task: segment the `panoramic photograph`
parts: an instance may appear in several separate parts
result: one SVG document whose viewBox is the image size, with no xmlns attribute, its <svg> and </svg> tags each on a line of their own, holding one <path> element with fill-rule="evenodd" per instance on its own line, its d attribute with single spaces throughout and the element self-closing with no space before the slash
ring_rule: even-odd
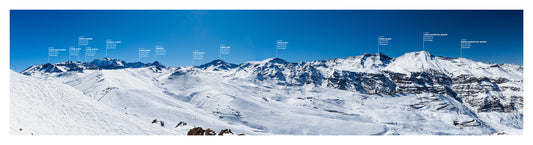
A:
<svg viewBox="0 0 533 145">
<path fill-rule="evenodd" d="M 328 135 L 335 136 L 458 136 L 523 135 L 524 123 L 524 24 L 524 10 L 247 10 L 19 10 L 9 10 L 9 135 L 142 135 L 213 136 L 271 136 L 275 135 L 304 136 Z"/>
</svg>

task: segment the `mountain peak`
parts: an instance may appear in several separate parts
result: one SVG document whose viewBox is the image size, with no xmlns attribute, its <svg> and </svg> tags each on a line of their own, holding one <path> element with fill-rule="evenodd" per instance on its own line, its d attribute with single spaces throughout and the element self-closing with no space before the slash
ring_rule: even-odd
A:
<svg viewBox="0 0 533 145">
<path fill-rule="evenodd" d="M 217 59 L 212 61 L 208 64 L 225 64 L 226 62 L 220 59 Z"/>
<path fill-rule="evenodd" d="M 435 56 L 430 53 L 426 51 L 420 51 L 416 52 L 412 52 L 406 53 L 394 59 L 410 59 L 414 60 L 421 61 L 425 62 L 434 60 L 434 58 Z"/>
<path fill-rule="evenodd" d="M 411 54 L 415 56 L 431 57 L 434 57 L 434 55 L 432 55 L 432 54 L 428 52 L 423 50 L 423 51 L 414 52 L 406 53 L 403 55 L 410 54 Z"/>
<path fill-rule="evenodd" d="M 38 72 L 50 73 L 65 72 L 65 71 L 58 67 L 56 64 L 46 63 L 46 64 L 30 66 L 30 67 L 23 71 L 21 73 L 25 75 L 31 75 Z"/>
<path fill-rule="evenodd" d="M 418 72 L 427 70 L 431 69 L 434 70 L 438 70 L 442 71 L 443 69 L 439 64 L 438 60 L 435 57 L 435 56 L 430 53 L 426 51 L 417 51 L 419 52 L 415 52 L 405 53 L 404 55 L 394 58 L 394 61 L 388 67 L 388 69 L 392 71 L 405 73 L 412 72 Z"/>
</svg>

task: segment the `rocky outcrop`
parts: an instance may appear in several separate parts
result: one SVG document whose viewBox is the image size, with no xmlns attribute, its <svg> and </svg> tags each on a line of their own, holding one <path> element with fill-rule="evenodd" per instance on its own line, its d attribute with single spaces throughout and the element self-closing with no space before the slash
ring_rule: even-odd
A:
<svg viewBox="0 0 533 145">
<path fill-rule="evenodd" d="M 189 135 L 204 135 L 205 131 L 206 130 L 204 130 L 200 127 L 195 127 L 195 128 L 188 130 L 190 131 L 186 134 Z"/>
<path fill-rule="evenodd" d="M 185 126 L 188 124 L 185 122 L 181 121 L 174 127 L 176 128 L 181 126 Z"/>
</svg>

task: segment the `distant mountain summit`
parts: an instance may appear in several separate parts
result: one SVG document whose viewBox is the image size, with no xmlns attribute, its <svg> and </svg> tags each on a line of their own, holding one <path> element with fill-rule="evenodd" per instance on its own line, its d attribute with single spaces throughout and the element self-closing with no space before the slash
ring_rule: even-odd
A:
<svg viewBox="0 0 533 145">
<path fill-rule="evenodd" d="M 153 63 L 131 62 L 129 63 L 125 61 L 113 58 L 103 58 L 99 59 L 96 59 L 90 62 L 79 62 L 69 61 L 53 64 L 50 63 L 31 66 L 20 73 L 27 75 L 35 75 L 55 73 L 74 72 L 82 72 L 85 70 L 97 70 L 101 69 L 108 70 L 116 69 L 133 68 L 152 67 L 167 68 L 159 62 L 155 60 Z"/>
</svg>

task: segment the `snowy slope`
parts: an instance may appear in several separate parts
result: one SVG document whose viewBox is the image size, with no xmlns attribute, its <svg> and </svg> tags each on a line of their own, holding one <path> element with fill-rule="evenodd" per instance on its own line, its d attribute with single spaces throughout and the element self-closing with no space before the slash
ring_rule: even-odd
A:
<svg viewBox="0 0 533 145">
<path fill-rule="evenodd" d="M 169 130 L 156 126 L 151 125 L 149 120 L 140 120 L 119 110 L 113 109 L 94 100 L 88 97 L 73 87 L 64 84 L 40 80 L 19 74 L 15 72 L 10 72 L 11 79 L 10 86 L 10 120 L 10 130 L 11 134 L 34 135 L 91 135 L 136 134 L 185 134 L 181 130 Z"/>
<path fill-rule="evenodd" d="M 239 133 L 252 134 L 296 134 L 325 135 L 390 134 L 488 134 L 495 131 L 485 127 L 475 128 L 458 128 L 453 125 L 452 121 L 466 121 L 476 118 L 468 113 L 459 113 L 467 108 L 455 109 L 462 106 L 456 103 L 451 103 L 446 96 L 438 96 L 441 100 L 433 102 L 419 110 L 409 106 L 425 100 L 421 99 L 432 94 L 408 95 L 385 97 L 374 95 L 368 96 L 353 92 L 324 88 L 287 87 L 265 84 L 261 85 L 231 78 L 219 78 L 215 76 L 207 77 L 203 75 L 185 75 L 168 77 L 169 72 L 156 73 L 150 72 L 148 68 L 135 69 L 109 70 L 93 72 L 102 74 L 103 82 L 121 82 L 117 84 L 110 83 L 102 84 L 86 82 L 93 85 L 92 89 L 97 90 L 104 89 L 93 86 L 107 85 L 112 84 L 117 87 L 99 101 L 116 109 L 127 108 L 128 112 L 145 119 L 157 118 L 168 122 L 175 120 L 187 121 L 191 126 L 202 126 L 217 130 L 229 128 Z M 435 109 L 446 105 L 451 106 L 434 113 Z M 89 88 L 82 88 L 90 95 L 99 95 L 92 94 Z M 153 78 L 158 78 L 158 81 L 149 81 Z M 84 83 L 73 86 L 81 87 Z M 137 85 L 142 83 L 149 85 Z"/>
<path fill-rule="evenodd" d="M 197 108 L 193 105 L 176 98 L 170 94 L 158 87 L 161 83 L 157 79 L 167 77 L 171 74 L 171 69 L 165 69 L 157 70 L 156 67 L 147 67 L 143 68 L 134 68 L 107 70 L 88 70 L 83 73 L 73 73 L 59 77 L 48 78 L 47 80 L 51 81 L 62 82 L 82 91 L 87 97 L 116 110 L 124 111 L 144 122 L 148 121 L 150 122 L 155 119 L 164 121 L 167 127 L 173 128 L 181 121 L 187 122 L 189 125 L 182 128 L 189 129 L 195 126 L 199 126 L 216 130 L 217 132 L 223 129 L 232 128 L 241 128 L 246 127 L 241 125 L 232 125 L 225 122 L 216 122 L 217 116 L 213 115 L 209 112 Z M 177 131 L 183 134 L 187 132 L 179 127 Z M 245 129 L 244 131 L 233 131 L 236 133 L 247 133 Z"/>
</svg>

